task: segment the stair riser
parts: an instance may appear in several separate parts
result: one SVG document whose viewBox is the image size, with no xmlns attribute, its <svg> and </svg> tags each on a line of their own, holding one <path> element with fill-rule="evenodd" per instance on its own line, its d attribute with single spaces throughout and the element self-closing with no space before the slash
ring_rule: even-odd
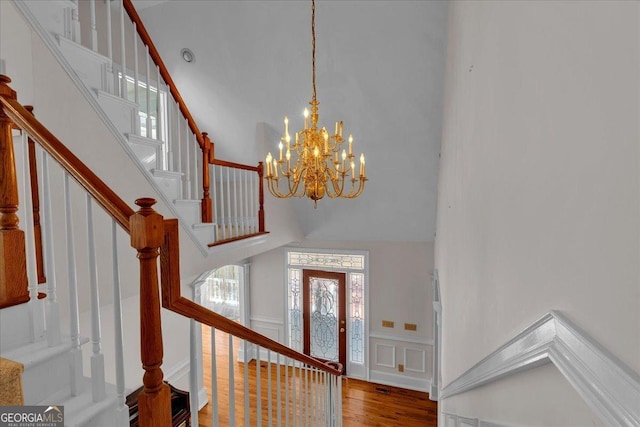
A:
<svg viewBox="0 0 640 427">
<path fill-rule="evenodd" d="M 32 329 L 31 324 L 32 322 L 30 314 L 32 309 L 40 310 L 40 319 L 44 319 L 44 313 L 41 301 L 37 301 L 34 305 L 29 305 L 32 303 L 27 303 L 7 308 L 0 310 L 0 338 L 0 354 L 31 342 Z M 40 334 L 44 328 L 39 325 Z M 42 338 L 39 335 L 38 339 Z"/>
<path fill-rule="evenodd" d="M 136 121 L 138 116 L 138 112 L 135 104 L 121 100 L 119 98 L 111 96 L 105 93 L 100 92 L 98 95 L 98 102 L 104 111 L 110 118 L 112 122 L 121 133 L 136 133 Z"/>
</svg>

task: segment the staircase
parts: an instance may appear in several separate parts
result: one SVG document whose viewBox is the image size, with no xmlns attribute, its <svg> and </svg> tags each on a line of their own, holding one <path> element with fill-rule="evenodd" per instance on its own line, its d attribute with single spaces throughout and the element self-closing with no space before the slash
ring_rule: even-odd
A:
<svg viewBox="0 0 640 427">
<path fill-rule="evenodd" d="M 192 327 L 190 338 L 183 327 L 172 340 L 188 340 L 192 360 L 199 357 L 194 332 L 196 324 L 228 333 L 230 348 L 239 339 L 251 360 L 240 362 L 231 351 L 227 364 L 213 369 L 233 369 L 234 363 L 243 363 L 245 376 L 225 386 L 231 391 L 244 383 L 244 412 L 256 410 L 255 425 L 295 422 L 310 425 L 341 426 L 341 367 L 329 365 L 299 353 L 212 312 L 181 296 L 180 249 L 180 233 L 188 234 L 186 258 L 192 257 L 195 245 L 220 248 L 231 242 L 254 243 L 265 234 L 261 176 L 263 168 L 217 160 L 207 134 L 199 132 L 180 104 L 171 79 L 159 76 L 161 67 L 156 65 L 156 76 L 130 69 L 72 40 L 81 25 L 75 18 L 88 6 L 91 12 L 113 2 L 122 20 L 130 2 L 75 1 L 59 0 L 29 3 L 18 0 L 0 4 L 2 19 L 17 22 L 24 16 L 69 73 L 105 125 L 135 163 L 116 164 L 126 177 L 132 177 L 130 169 L 137 168 L 150 186 L 131 181 L 127 193 L 143 188 L 161 203 L 145 196 L 136 200 L 137 212 L 96 175 L 100 162 L 88 166 L 36 118 L 41 114 L 49 118 L 41 95 L 34 111 L 21 104 L 9 78 L 0 75 L 0 243 L 3 249 L 0 267 L 0 356 L 24 364 L 23 385 L 25 405 L 64 405 L 66 426 L 123 426 L 129 424 L 126 394 L 144 384 L 139 402 L 139 425 L 170 426 L 169 388 L 163 383 L 163 360 L 162 325 L 176 327 L 165 315 L 171 310 Z M 103 152 L 96 146 L 109 140 L 87 138 L 88 115 L 74 113 L 66 128 L 92 148 L 82 152 L 85 156 Z M 197 369 L 190 366 L 192 422 L 197 426 Z M 26 69 L 0 56 L 0 71 L 9 73 Z M 209 402 L 215 415 L 225 411 L 232 420 L 235 408 L 221 408 L 215 398 Z M 256 397 L 250 397 L 249 370 L 258 378 Z M 170 95 L 178 99 L 176 110 L 160 108 Z M 180 219 L 164 219 L 154 208 L 176 214 Z M 26 24 L 15 25 L 17 33 L 25 33 Z M 3 48 L 11 45 L 12 36 L 3 40 Z M 132 35 L 140 31 L 134 19 Z M 214 381 L 209 385 L 214 391 L 221 386 Z M 29 89 L 22 78 L 21 92 Z M 34 51 L 40 42 L 34 37 Z M 148 107 L 156 102 L 155 113 Z"/>
<path fill-rule="evenodd" d="M 206 248 L 241 239 L 265 235 L 261 162 L 256 167 L 215 159 L 213 144 L 207 134 L 200 132 L 130 0 L 106 2 L 91 0 L 58 0 L 44 3 L 37 1 L 16 1 L 17 5 L 44 37 L 50 38 L 55 49 L 86 91 L 95 99 L 98 112 L 112 128 L 116 138 L 139 166 L 144 175 L 171 208 L 172 214 L 179 218 L 192 238 Z"/>
</svg>

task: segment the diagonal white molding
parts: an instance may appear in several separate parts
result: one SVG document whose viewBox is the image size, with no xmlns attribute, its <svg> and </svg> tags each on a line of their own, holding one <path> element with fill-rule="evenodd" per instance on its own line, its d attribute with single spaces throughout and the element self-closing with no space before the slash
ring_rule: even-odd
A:
<svg viewBox="0 0 640 427">
<path fill-rule="evenodd" d="M 640 426 L 640 375 L 628 367 L 559 312 L 551 311 L 442 389 L 441 400 L 473 389 L 506 376 L 550 362 L 554 364 L 604 423 L 611 426 Z"/>
</svg>

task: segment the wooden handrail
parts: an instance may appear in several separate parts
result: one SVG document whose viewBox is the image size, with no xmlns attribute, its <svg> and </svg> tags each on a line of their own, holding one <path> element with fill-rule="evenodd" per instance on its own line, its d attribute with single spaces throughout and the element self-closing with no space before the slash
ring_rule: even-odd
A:
<svg viewBox="0 0 640 427">
<path fill-rule="evenodd" d="M 259 334 L 252 330 L 187 299 L 181 296 L 180 287 L 178 223 L 178 219 L 168 219 L 163 221 L 165 233 L 164 242 L 160 249 L 162 304 L 165 308 L 227 333 L 288 357 L 331 374 L 341 376 L 341 370 L 307 355 L 296 351 L 278 342 Z"/>
<path fill-rule="evenodd" d="M 233 162 L 225 161 L 217 159 L 213 159 L 210 163 L 214 165 L 220 166 L 240 169 L 258 172 L 260 168 L 259 166 L 252 166 Z"/>
<path fill-rule="evenodd" d="M 34 140 L 72 176 L 125 231 L 129 234 L 129 218 L 135 211 L 126 203 L 59 140 L 16 100 L 0 95 L 0 102 L 5 113 L 18 127 L 26 131 L 30 136 Z M 7 86 L 3 81 L 0 86 Z"/>
<path fill-rule="evenodd" d="M 160 75 L 168 86 L 171 93 L 178 104 L 181 112 L 186 119 L 192 132 L 194 133 L 200 147 L 204 148 L 204 139 L 183 99 L 169 73 L 146 29 L 131 0 L 123 0 L 124 7 L 131 21 L 135 23 L 139 35 L 143 43 L 148 47 L 150 56 L 154 63 L 158 66 Z"/>
</svg>

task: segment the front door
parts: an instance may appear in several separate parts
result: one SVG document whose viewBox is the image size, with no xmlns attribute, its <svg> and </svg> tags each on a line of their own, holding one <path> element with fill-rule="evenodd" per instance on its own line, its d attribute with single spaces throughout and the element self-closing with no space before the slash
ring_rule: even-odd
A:
<svg viewBox="0 0 640 427">
<path fill-rule="evenodd" d="M 343 373 L 346 373 L 346 306 L 345 301 L 346 289 L 346 273 L 339 273 L 304 269 L 303 274 L 303 310 L 304 332 L 304 353 L 315 358 L 327 361 L 341 362 L 343 368 Z"/>
</svg>

